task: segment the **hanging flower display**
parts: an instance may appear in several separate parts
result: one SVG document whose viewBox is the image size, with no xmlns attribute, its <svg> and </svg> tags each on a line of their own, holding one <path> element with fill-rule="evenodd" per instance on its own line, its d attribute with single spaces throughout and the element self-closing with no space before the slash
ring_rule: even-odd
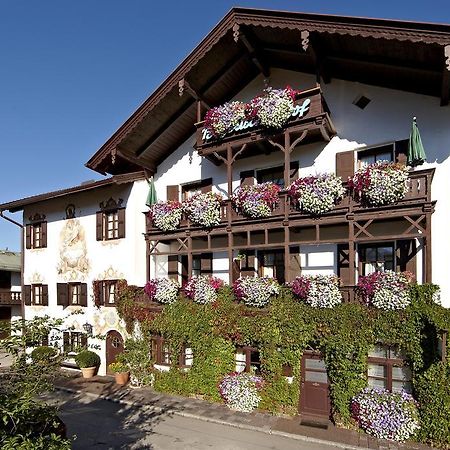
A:
<svg viewBox="0 0 450 450">
<path fill-rule="evenodd" d="M 241 301 L 246 305 L 252 307 L 264 307 L 269 303 L 271 296 L 279 294 L 279 286 L 277 282 L 274 278 L 266 277 L 240 277 L 233 285 L 233 290 L 237 299 Z"/>
<path fill-rule="evenodd" d="M 185 286 L 184 291 L 187 297 L 191 299 L 195 302 L 200 304 L 204 304 L 211 303 L 215 302 L 218 298 L 217 293 L 220 288 L 223 287 L 224 283 L 220 278 L 212 276 L 192 276 L 189 280 Z"/>
<path fill-rule="evenodd" d="M 413 436 L 420 427 L 419 423 L 418 404 L 410 394 L 403 392 L 399 393 L 395 393 L 379 388 L 365 388 L 357 395 L 352 400 L 351 407 L 353 416 L 358 422 L 360 426 L 365 432 L 378 438 L 403 442 Z"/>
<path fill-rule="evenodd" d="M 407 191 L 408 170 L 404 165 L 396 163 L 382 161 L 364 167 L 357 171 L 353 177 L 349 178 L 349 186 L 353 191 L 357 199 L 370 206 L 379 206 L 391 204 L 400 201 L 405 195 Z"/>
<path fill-rule="evenodd" d="M 208 192 L 206 193 L 200 193 L 195 195 L 183 203 L 183 209 L 190 221 L 196 225 L 208 228 L 219 224 L 221 220 L 221 208 L 222 196 L 212 192 Z"/>
<path fill-rule="evenodd" d="M 234 372 L 225 376 L 219 384 L 219 392 L 224 401 L 229 408 L 236 411 L 246 412 L 250 412 L 257 408 L 261 399 L 259 392 L 264 387 L 264 382 L 262 378 L 248 373 L 238 373 Z"/>
<path fill-rule="evenodd" d="M 274 89 L 269 87 L 262 92 L 262 94 L 251 100 L 248 106 L 247 113 L 250 117 L 256 117 L 261 125 L 267 128 L 280 128 L 286 123 L 293 113 L 296 91 L 287 86 L 285 89 Z"/>
<path fill-rule="evenodd" d="M 327 308 L 331 308 L 342 302 L 342 296 L 339 287 L 339 278 L 333 275 L 306 275 L 302 276 L 298 276 L 291 284 L 291 288 L 296 297 L 297 297 L 313 307 Z"/>
<path fill-rule="evenodd" d="M 246 119 L 246 104 L 238 101 L 234 101 L 232 102 L 226 103 L 220 106 L 212 108 L 206 113 L 204 127 L 210 132 L 213 137 L 218 138 L 224 137 L 229 132 L 241 121 Z"/>
<path fill-rule="evenodd" d="M 159 303 L 168 304 L 175 302 L 178 298 L 179 286 L 177 282 L 170 279 L 162 278 L 160 279 L 152 279 L 147 282 L 144 288 L 144 291 L 147 295 L 151 301 L 154 301 Z"/>
<path fill-rule="evenodd" d="M 409 272 L 396 273 L 392 271 L 387 271 L 383 272 L 375 272 L 369 275 L 359 277 L 357 286 L 357 290 L 366 304 L 371 305 L 377 308 L 387 310 L 396 310 L 406 308 L 410 303 L 410 298 L 408 289 L 413 279 L 413 275 Z"/>
<path fill-rule="evenodd" d="M 315 215 L 319 215 L 331 211 L 344 194 L 345 190 L 342 184 L 342 179 L 333 174 L 323 174 L 319 175 L 300 178 L 294 181 L 288 189 L 288 194 L 292 201 L 303 211 Z"/>
<path fill-rule="evenodd" d="M 280 187 L 273 183 L 267 182 L 262 184 L 250 185 L 244 185 L 238 188 L 234 193 L 232 197 L 232 202 L 236 209 L 249 218 L 260 218 L 269 217 L 279 201 L 279 195 Z"/>
<path fill-rule="evenodd" d="M 150 207 L 150 211 L 148 213 L 153 222 L 154 225 L 159 229 L 166 232 L 175 230 L 179 227 L 182 217 L 183 210 L 181 202 L 175 201 L 169 201 L 165 202 L 160 202 L 155 204 Z"/>
</svg>

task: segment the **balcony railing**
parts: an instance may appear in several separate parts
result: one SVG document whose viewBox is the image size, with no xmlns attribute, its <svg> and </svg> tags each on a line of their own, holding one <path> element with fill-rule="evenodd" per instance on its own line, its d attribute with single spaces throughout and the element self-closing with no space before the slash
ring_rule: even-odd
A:
<svg viewBox="0 0 450 450">
<path fill-rule="evenodd" d="M 358 201 L 354 199 L 348 189 L 342 200 L 330 212 L 323 215 L 324 218 L 329 217 L 340 217 L 344 220 L 345 216 L 349 213 L 370 213 L 371 211 L 392 210 L 431 203 L 431 184 L 434 172 L 434 169 L 428 169 L 410 172 L 408 183 L 408 190 L 404 198 L 396 204 L 379 207 L 368 207 L 364 206 Z M 220 227 L 238 225 L 251 222 L 252 223 L 272 221 L 281 221 L 293 219 L 311 219 L 311 215 L 303 213 L 296 208 L 292 203 L 286 191 L 281 191 L 279 197 L 279 203 L 272 213 L 271 216 L 263 219 L 250 219 L 238 213 L 233 206 L 231 200 L 227 199 L 223 200 L 221 206 L 221 223 L 215 227 Z M 155 228 L 148 214 L 146 223 L 147 233 L 155 235 L 176 233 L 182 230 L 187 230 L 191 228 L 200 228 L 185 218 L 181 221 L 180 228 L 172 232 L 165 233 Z"/>
<path fill-rule="evenodd" d="M 0 305 L 4 305 L 8 306 L 13 305 L 20 305 L 21 303 L 21 293 L 19 292 L 4 291 L 0 291 Z"/>
</svg>

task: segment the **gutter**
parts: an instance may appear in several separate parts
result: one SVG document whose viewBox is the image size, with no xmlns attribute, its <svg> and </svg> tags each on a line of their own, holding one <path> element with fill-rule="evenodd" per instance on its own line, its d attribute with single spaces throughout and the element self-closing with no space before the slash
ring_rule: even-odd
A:
<svg viewBox="0 0 450 450">
<path fill-rule="evenodd" d="M 0 209 L 0 217 L 13 224 L 21 228 L 21 310 L 22 320 L 26 319 L 25 318 L 25 314 L 24 291 L 24 236 L 24 225 L 4 215 L 4 211 Z"/>
</svg>

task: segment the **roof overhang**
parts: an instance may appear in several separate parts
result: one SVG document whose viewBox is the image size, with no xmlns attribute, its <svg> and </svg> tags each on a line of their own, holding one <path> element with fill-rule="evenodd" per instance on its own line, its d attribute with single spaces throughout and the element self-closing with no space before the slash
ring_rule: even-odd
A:
<svg viewBox="0 0 450 450">
<path fill-rule="evenodd" d="M 439 97 L 442 105 L 448 104 L 450 91 L 449 77 L 450 63 L 450 25 L 392 20 L 235 8 L 225 16 L 162 84 L 88 161 L 86 166 L 101 173 L 123 173 L 139 167 L 154 173 L 158 164 L 195 132 L 194 124 L 198 122 L 199 108 L 204 113 L 206 107 L 219 105 L 233 97 L 258 75 L 268 76 L 271 68 L 283 68 L 316 75 L 318 81 L 327 83 L 336 78 Z"/>
</svg>

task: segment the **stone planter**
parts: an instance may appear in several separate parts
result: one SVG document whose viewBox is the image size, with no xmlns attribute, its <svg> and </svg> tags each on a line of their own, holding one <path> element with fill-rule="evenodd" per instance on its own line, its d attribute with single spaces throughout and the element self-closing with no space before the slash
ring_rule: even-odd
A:
<svg viewBox="0 0 450 450">
<path fill-rule="evenodd" d="M 95 374 L 97 369 L 98 368 L 94 366 L 94 367 L 81 368 L 83 378 L 92 378 Z"/>
<path fill-rule="evenodd" d="M 119 373 L 115 373 L 115 379 L 117 384 L 120 385 L 124 385 L 128 383 L 129 377 L 129 372 L 121 372 Z"/>
</svg>

